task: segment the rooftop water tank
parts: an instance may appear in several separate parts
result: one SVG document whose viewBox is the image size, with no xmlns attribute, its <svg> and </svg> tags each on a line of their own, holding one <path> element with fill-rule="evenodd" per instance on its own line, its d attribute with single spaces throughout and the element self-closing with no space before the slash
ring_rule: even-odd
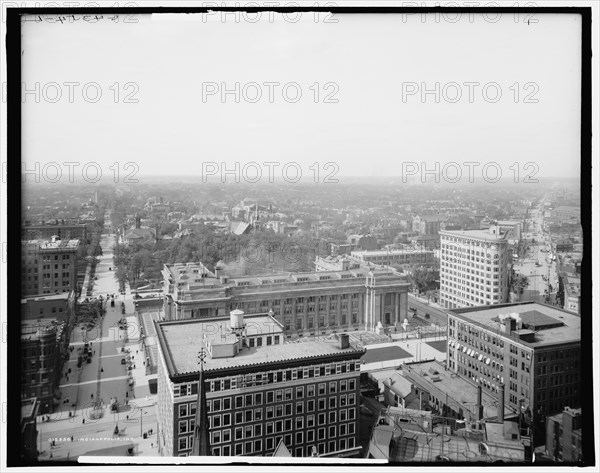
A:
<svg viewBox="0 0 600 473">
<path fill-rule="evenodd" d="M 244 328 L 244 312 L 240 310 L 237 309 L 230 312 L 230 324 L 232 329 L 240 329 Z"/>
</svg>

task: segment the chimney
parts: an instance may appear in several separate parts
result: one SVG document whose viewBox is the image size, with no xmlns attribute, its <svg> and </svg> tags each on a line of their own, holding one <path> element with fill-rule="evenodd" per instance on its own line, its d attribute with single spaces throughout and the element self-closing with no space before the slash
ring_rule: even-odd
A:
<svg viewBox="0 0 600 473">
<path fill-rule="evenodd" d="M 503 383 L 499 385 L 498 403 L 497 412 L 497 417 L 499 422 L 504 422 L 504 414 L 505 392 L 505 386 Z"/>
<path fill-rule="evenodd" d="M 340 349 L 344 349 L 349 348 L 349 335 L 346 333 L 342 333 L 339 338 L 340 344 Z"/>
<path fill-rule="evenodd" d="M 478 412 L 477 417 L 478 421 L 483 419 L 483 414 L 482 393 L 482 389 L 481 384 L 478 384 L 477 389 L 477 406 Z"/>
</svg>

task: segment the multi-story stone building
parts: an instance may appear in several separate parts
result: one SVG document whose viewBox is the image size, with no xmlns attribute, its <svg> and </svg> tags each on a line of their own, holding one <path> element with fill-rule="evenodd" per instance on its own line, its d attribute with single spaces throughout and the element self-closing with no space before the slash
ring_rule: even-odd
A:
<svg viewBox="0 0 600 473">
<path fill-rule="evenodd" d="M 54 317 L 63 322 L 69 322 L 75 310 L 75 294 L 73 291 L 69 293 L 63 292 L 59 294 L 55 294 L 46 296 L 32 296 L 21 299 L 21 321 L 28 320 L 37 319 L 41 317 Z"/>
<path fill-rule="evenodd" d="M 66 323 L 51 319 L 42 319 L 22 322 L 21 335 L 21 398 L 25 400 L 35 398 L 39 401 L 41 413 L 51 412 L 54 408 L 53 404 L 54 392 L 59 378 L 61 363 L 61 355 L 66 352 L 68 344 L 68 336 L 66 328 Z"/>
<path fill-rule="evenodd" d="M 554 307 L 532 302 L 457 309 L 448 312 L 448 340 L 447 365 L 450 370 L 482 386 L 485 391 L 494 394 L 499 392 L 502 386 L 506 386 L 506 404 L 517 413 L 523 410 L 542 415 L 548 415 L 560 412 L 566 406 L 580 407 L 581 322 L 579 315 Z"/>
<path fill-rule="evenodd" d="M 581 409 L 573 409 L 566 406 L 563 412 L 547 418 L 546 429 L 546 452 L 549 457 L 556 461 L 569 462 L 577 462 L 582 461 L 582 413 Z"/>
<path fill-rule="evenodd" d="M 187 456 L 193 451 L 197 413 L 199 381 L 198 353 L 202 348 L 206 354 L 202 372 L 208 422 L 208 449 L 213 456 L 272 455 L 281 440 L 295 457 L 312 456 L 314 449 L 320 455 L 350 456 L 358 453 L 358 423 L 360 400 L 360 359 L 364 352 L 363 348 L 350 345 L 347 334 L 291 342 L 286 340 L 282 325 L 269 315 L 262 314 L 244 317 L 242 311 L 232 311 L 229 318 L 156 322 L 159 351 L 158 386 L 159 449 L 165 456 Z"/>
<path fill-rule="evenodd" d="M 369 263 L 379 265 L 397 266 L 415 264 L 422 264 L 424 265 L 433 264 L 435 260 L 435 252 L 431 250 L 419 249 L 409 249 L 403 248 L 401 249 L 396 249 L 369 251 L 352 251 L 351 257 L 359 262 L 367 264 Z"/>
<path fill-rule="evenodd" d="M 401 274 L 389 269 L 354 268 L 350 270 L 256 276 L 229 278 L 218 263 L 214 273 L 200 263 L 165 265 L 162 272 L 164 279 L 164 312 L 166 320 L 224 316 L 233 309 L 239 309 L 249 314 L 273 311 L 273 315 L 285 328 L 287 336 L 310 335 L 352 330 L 373 330 L 381 324 L 384 328 L 399 327 L 407 315 L 407 293 L 409 285 Z"/>
<path fill-rule="evenodd" d="M 415 215 L 412 220 L 412 230 L 419 233 L 421 235 L 437 235 L 440 230 L 440 228 L 442 221 L 442 217 L 438 215 L 421 215 L 423 216 Z"/>
<path fill-rule="evenodd" d="M 23 296 L 42 294 L 52 294 L 77 290 L 77 260 L 80 250 L 79 240 L 63 240 L 53 237 L 50 241 L 42 240 L 30 240 L 22 242 L 22 246 L 21 287 Z"/>
<path fill-rule="evenodd" d="M 453 231 L 440 231 L 441 241 L 440 290 L 440 304 L 447 308 L 456 308 L 500 304 L 508 301 L 510 284 L 510 272 L 512 261 L 512 255 L 502 231 L 496 225 L 487 230 Z"/>
</svg>

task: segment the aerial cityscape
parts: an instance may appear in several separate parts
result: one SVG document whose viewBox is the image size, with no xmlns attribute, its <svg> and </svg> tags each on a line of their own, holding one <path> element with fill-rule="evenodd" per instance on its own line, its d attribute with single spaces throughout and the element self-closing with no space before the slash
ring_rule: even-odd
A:
<svg viewBox="0 0 600 473">
<path fill-rule="evenodd" d="M 254 186 L 188 183 L 157 179 L 145 185 L 25 185 L 23 197 L 22 254 L 22 454 L 33 461 L 76 460 L 80 455 L 181 456 L 266 456 L 376 458 L 397 462 L 578 462 L 581 458 L 581 267 L 583 252 L 578 181 L 554 179 L 545 186 L 515 189 L 487 185 L 445 186 L 339 183 L 334 192 L 315 184 Z"/>
<path fill-rule="evenodd" d="M 216 465 L 223 469 L 240 465 L 351 466 L 449 467 L 476 466 L 593 467 L 597 450 L 597 321 L 592 315 L 592 187 L 591 136 L 591 58 L 591 8 L 535 10 L 526 4 L 513 11 L 489 8 L 347 12 L 344 8 L 256 10 L 140 10 L 127 3 L 124 11 L 111 7 L 92 14 L 86 9 L 36 11 L 8 8 L 7 154 L 2 221 L 6 316 L 3 322 L 8 378 L 2 385 L 8 466 L 80 468 L 113 465 Z"/>
</svg>

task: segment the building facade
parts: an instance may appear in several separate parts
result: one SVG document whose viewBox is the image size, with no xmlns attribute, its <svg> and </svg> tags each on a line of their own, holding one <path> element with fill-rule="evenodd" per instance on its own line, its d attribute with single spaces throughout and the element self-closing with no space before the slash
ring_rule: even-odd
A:
<svg viewBox="0 0 600 473">
<path fill-rule="evenodd" d="M 488 230 L 454 231 L 440 231 L 441 243 L 440 288 L 440 304 L 449 309 L 465 307 L 500 304 L 508 301 L 510 285 L 510 273 L 512 261 L 512 254 L 503 233 L 497 227 L 493 226 Z"/>
<path fill-rule="evenodd" d="M 163 271 L 164 312 L 166 320 L 178 320 L 203 317 L 226 316 L 232 309 L 239 309 L 249 314 L 270 312 L 285 328 L 286 334 L 290 336 L 303 336 L 353 330 L 374 330 L 380 323 L 384 327 L 399 327 L 407 315 L 407 297 L 409 285 L 401 274 L 391 270 L 370 270 L 366 267 L 349 270 L 230 278 L 218 267 L 212 272 L 200 263 L 165 265 Z"/>
<path fill-rule="evenodd" d="M 51 241 L 41 240 L 30 240 L 22 242 L 22 264 L 21 268 L 22 274 L 21 288 L 23 296 L 42 294 L 52 294 L 77 290 L 77 260 L 80 250 L 79 240 L 60 240 L 53 237 Z"/>
<path fill-rule="evenodd" d="M 431 250 L 419 249 L 391 249 L 389 250 L 365 251 L 352 251 L 350 257 L 364 264 L 368 264 L 398 266 L 416 264 L 421 264 L 426 265 L 435 263 L 435 252 Z"/>
<path fill-rule="evenodd" d="M 417 215 L 412 218 L 412 230 L 422 235 L 437 235 L 440 230 L 440 228 L 442 221 L 442 217 L 438 215 L 425 215 L 421 216 Z"/>
<path fill-rule="evenodd" d="M 581 409 L 573 409 L 566 406 L 562 413 L 547 418 L 546 431 L 546 452 L 549 457 L 556 461 L 567 462 L 579 462 L 583 460 L 582 451 L 582 433 L 581 429 L 582 423 Z"/>
<path fill-rule="evenodd" d="M 21 320 L 28 320 L 37 319 L 41 317 L 54 317 L 63 322 L 69 322 L 75 310 L 75 294 L 73 291 L 69 293 L 63 292 L 63 293 L 46 296 L 41 296 L 27 297 L 21 300 Z"/>
<path fill-rule="evenodd" d="M 581 380 L 580 375 L 581 349 L 580 316 L 561 309 L 532 302 L 453 310 L 448 312 L 448 340 L 447 365 L 450 370 L 482 386 L 485 392 L 495 395 L 505 386 L 506 392 L 505 404 L 516 413 L 524 411 L 545 416 L 559 412 L 566 406 L 580 407 Z"/>
<path fill-rule="evenodd" d="M 22 324 L 21 335 L 21 398 L 25 400 L 35 398 L 39 401 L 40 413 L 47 413 L 53 411 L 54 390 L 57 386 L 60 374 L 62 353 L 66 353 L 68 342 L 68 336 L 65 323 L 54 320 L 43 319 Z"/>
<path fill-rule="evenodd" d="M 360 400 L 360 359 L 365 350 L 349 344 L 347 335 L 286 343 L 282 327 L 275 319 L 265 314 L 245 317 L 240 325 L 240 311 L 232 311 L 232 317 L 156 323 L 159 346 L 158 394 L 159 446 L 162 456 L 188 456 L 192 451 L 197 411 L 199 369 L 196 355 L 202 347 L 207 353 L 203 370 L 204 390 L 208 420 L 210 453 L 215 456 L 271 456 L 281 440 L 293 455 L 299 457 L 312 456 L 314 449 L 320 455 L 354 456 L 360 449 L 358 445 L 358 423 Z M 252 347 L 246 330 L 237 330 L 241 325 L 258 327 Z"/>
</svg>

